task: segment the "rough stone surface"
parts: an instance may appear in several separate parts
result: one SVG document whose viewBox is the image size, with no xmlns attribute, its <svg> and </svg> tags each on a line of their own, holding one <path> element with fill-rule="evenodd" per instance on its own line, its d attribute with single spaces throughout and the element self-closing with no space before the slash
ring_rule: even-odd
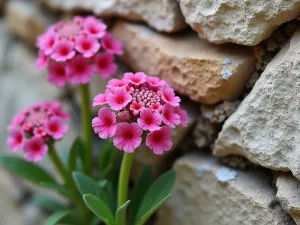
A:
<svg viewBox="0 0 300 225">
<path fill-rule="evenodd" d="M 189 225 L 193 224 L 202 225 L 291 225 L 295 223 L 291 219 L 276 201 L 275 191 L 269 186 L 268 182 L 271 178 L 265 171 L 259 170 L 250 170 L 246 172 L 240 171 L 223 166 L 217 163 L 216 159 L 210 156 L 198 155 L 192 154 L 179 159 L 175 164 L 174 168 L 177 174 L 175 185 L 170 198 L 166 203 L 159 211 L 156 225 Z"/>
<path fill-rule="evenodd" d="M 214 150 L 215 155 L 222 156 L 234 154 L 243 155 L 253 162 L 272 169 L 286 171 L 290 170 L 299 180 L 300 176 L 300 141 L 298 137 L 300 130 L 300 110 L 299 105 L 300 93 L 299 89 L 300 85 L 300 77 L 299 73 L 300 65 L 300 30 L 298 30 L 291 39 L 269 64 L 266 68 L 250 93 L 243 101 L 235 113 L 234 112 L 225 123 L 221 132 L 216 142 L 216 146 Z"/>
<path fill-rule="evenodd" d="M 152 1 L 144 0 L 84 0 L 86 1 L 78 0 L 43 0 L 44 3 L 48 4 L 51 8 L 55 8 L 60 9 L 64 11 L 74 10 L 79 9 L 87 11 L 91 11 L 97 15 L 101 16 L 106 17 L 116 16 L 135 21 L 143 21 L 147 22 L 150 26 L 160 31 L 169 32 L 177 31 L 182 29 L 187 26 L 185 22 L 179 7 L 178 3 L 174 0 L 150 0 Z"/>
<path fill-rule="evenodd" d="M 243 1 L 235 0 L 178 0 L 183 14 L 187 23 L 198 33 L 200 37 L 205 38 L 214 43 L 224 43 L 231 42 L 239 44 L 251 46 L 256 45 L 263 40 L 269 37 L 276 28 L 280 25 L 299 16 L 300 12 L 300 2 L 297 0 L 260 1 L 248 0 Z"/>
<path fill-rule="evenodd" d="M 276 184 L 278 190 L 276 195 L 283 207 L 293 218 L 297 225 L 299 225 L 300 223 L 300 182 L 290 173 L 281 173 L 277 179 Z"/>
<path fill-rule="evenodd" d="M 172 155 L 176 154 L 179 149 L 177 148 L 181 141 L 184 141 L 184 139 L 193 126 L 195 122 L 195 112 L 192 108 L 187 105 L 182 104 L 182 108 L 187 111 L 189 116 L 188 119 L 188 127 L 177 126 L 176 129 L 173 130 L 174 134 L 172 138 L 173 142 L 173 147 L 170 151 L 166 152 L 162 155 L 155 155 L 146 145 L 142 145 L 135 153 L 135 160 L 133 164 L 133 167 L 131 175 L 133 179 L 137 178 L 145 165 L 151 165 L 153 173 L 153 177 L 157 177 L 162 172 L 168 168 L 171 164 L 170 161 L 174 161 Z M 185 144 L 188 145 L 188 143 Z"/>
<path fill-rule="evenodd" d="M 35 46 L 36 37 L 45 31 L 45 30 L 52 21 L 43 13 L 40 10 L 34 2 L 21 0 L 13 0 L 8 2 L 6 8 L 6 15 L 5 20 L 7 24 L 10 31 L 14 34 L 21 38 L 28 44 L 31 46 Z"/>
<path fill-rule="evenodd" d="M 204 40 L 199 39 L 194 33 L 183 33 L 175 35 L 167 35 L 158 33 L 145 26 L 132 24 L 124 22 L 120 22 L 113 27 L 113 34 L 122 41 L 125 47 L 125 53 L 122 58 L 127 63 L 136 71 L 143 71 L 151 75 L 159 76 L 168 81 L 180 94 L 188 96 L 195 101 L 210 104 L 214 104 L 222 100 L 231 100 L 237 97 L 241 93 L 248 78 L 251 72 L 254 68 L 254 62 L 252 53 L 250 49 L 231 45 L 224 45 L 220 46 L 211 44 Z M 223 73 L 232 74 L 226 81 L 222 76 Z"/>
</svg>

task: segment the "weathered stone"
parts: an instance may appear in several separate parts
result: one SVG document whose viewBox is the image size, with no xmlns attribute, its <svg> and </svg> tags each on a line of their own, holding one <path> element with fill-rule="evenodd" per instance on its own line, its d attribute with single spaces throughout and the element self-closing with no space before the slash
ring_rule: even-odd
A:
<svg viewBox="0 0 300 225">
<path fill-rule="evenodd" d="M 63 10 L 63 11 L 76 10 L 92 11 L 94 13 L 99 16 L 108 17 L 116 16 L 135 21 L 143 21 L 147 22 L 150 26 L 160 31 L 171 32 L 180 30 L 187 26 L 185 22 L 177 2 L 173 0 L 154 0 L 150 1 L 146 0 L 128 0 L 124 1 L 114 0 L 65 0 L 64 1 L 58 0 L 41 0 L 45 3 L 51 7 Z"/>
<path fill-rule="evenodd" d="M 6 15 L 5 20 L 7 24 L 10 31 L 22 39 L 31 46 L 34 46 L 37 36 L 44 32 L 48 26 L 53 21 L 47 17 L 45 13 L 41 12 L 40 10 L 34 2 L 28 1 L 16 0 L 8 1 L 6 8 Z"/>
<path fill-rule="evenodd" d="M 3 21 L 4 20 L 0 20 L 0 34 L 1 32 L 0 39 L 0 72 L 6 69 L 7 55 L 6 55 L 10 46 L 11 42 L 12 42 L 12 38 L 9 33 L 6 25 Z"/>
<path fill-rule="evenodd" d="M 219 124 L 224 122 L 237 108 L 240 103 L 240 101 L 238 100 L 232 102 L 228 101 L 221 102 L 221 103 L 214 106 L 205 105 L 201 105 L 201 115 L 208 120 L 213 123 L 215 123 Z"/>
<path fill-rule="evenodd" d="M 226 43 L 231 42 L 239 44 L 251 46 L 256 45 L 270 36 L 275 29 L 280 25 L 299 16 L 300 12 L 300 1 L 294 0 L 262 1 L 257 2 L 253 0 L 240 1 L 236 0 L 204 0 L 200 1 L 196 0 L 178 0 L 183 14 L 187 23 L 198 33 L 200 37 L 205 38 L 214 43 Z"/>
<path fill-rule="evenodd" d="M 207 119 L 201 116 L 199 116 L 197 120 L 196 125 L 193 131 L 193 137 L 195 145 L 199 148 L 201 148 L 208 147 L 212 145 L 216 139 L 221 128 L 218 125 L 214 124 Z"/>
<path fill-rule="evenodd" d="M 121 58 L 136 71 L 143 71 L 150 75 L 159 76 L 168 81 L 180 94 L 189 96 L 192 100 L 208 104 L 214 104 L 222 100 L 231 100 L 237 97 L 241 93 L 248 78 L 251 72 L 254 68 L 254 62 L 252 53 L 250 49 L 237 46 L 227 45 L 220 46 L 211 44 L 204 40 L 199 39 L 194 33 L 183 33 L 175 35 L 167 35 L 158 33 L 145 26 L 141 25 L 132 24 L 124 22 L 120 22 L 113 27 L 113 34 L 124 43 L 125 53 Z M 230 75 L 230 78 L 224 77 Z"/>
<path fill-rule="evenodd" d="M 185 137 L 192 127 L 195 121 L 195 113 L 193 109 L 187 105 L 182 104 L 182 108 L 188 112 L 188 126 L 186 127 L 178 126 L 173 130 L 174 134 L 172 138 L 173 142 L 173 148 L 169 151 L 166 152 L 162 155 L 156 155 L 145 145 L 141 145 L 135 153 L 135 160 L 133 164 L 133 168 L 131 174 L 132 178 L 135 179 L 138 177 L 144 166 L 149 165 L 152 167 L 153 177 L 157 177 L 159 175 L 170 166 L 173 158 L 172 156 L 175 152 L 174 151 L 178 146 Z"/>
<path fill-rule="evenodd" d="M 270 179 L 269 174 L 262 170 L 253 169 L 246 172 L 228 168 L 219 164 L 215 158 L 208 156 L 192 154 L 179 159 L 175 164 L 176 178 L 175 185 L 172 191 L 172 196 L 158 212 L 158 220 L 156 225 L 189 225 L 193 224 L 202 225 L 291 225 L 295 223 L 291 219 L 276 201 L 275 191 L 269 186 L 268 182 Z"/>
<path fill-rule="evenodd" d="M 276 195 L 283 207 L 293 218 L 297 225 L 299 225 L 300 223 L 300 182 L 290 173 L 281 173 L 277 179 L 276 184 L 278 190 Z"/>
<path fill-rule="evenodd" d="M 225 123 L 221 132 L 216 142 L 216 146 L 214 150 L 215 155 L 222 156 L 234 154 L 243 155 L 253 162 L 272 169 L 286 171 L 290 170 L 300 180 L 300 141 L 298 137 L 300 130 L 300 110 L 299 105 L 300 93 L 299 89 L 300 85 L 300 77 L 299 73 L 300 65 L 300 30 L 298 30 L 291 39 L 269 64 L 266 68 L 250 93 L 242 102 L 236 112 L 232 114 Z"/>
</svg>

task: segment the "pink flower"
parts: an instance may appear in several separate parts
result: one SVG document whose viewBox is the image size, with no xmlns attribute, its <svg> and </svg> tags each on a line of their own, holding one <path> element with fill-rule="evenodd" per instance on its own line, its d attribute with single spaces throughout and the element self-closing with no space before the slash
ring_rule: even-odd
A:
<svg viewBox="0 0 300 225">
<path fill-rule="evenodd" d="M 86 58 L 92 57 L 95 53 L 99 51 L 100 47 L 100 45 L 98 41 L 95 37 L 90 37 L 88 36 L 86 37 L 82 35 L 77 40 L 76 44 L 75 49 L 79 52 Z"/>
<path fill-rule="evenodd" d="M 105 49 L 109 52 L 114 54 L 121 55 L 123 54 L 123 47 L 121 43 L 113 38 L 112 34 L 108 33 L 106 33 L 104 37 L 101 39 L 101 43 L 104 48 Z"/>
<path fill-rule="evenodd" d="M 160 129 L 159 125 L 161 124 L 162 120 L 162 118 L 160 114 L 156 112 L 152 112 L 152 110 L 148 108 L 141 111 L 140 116 L 137 120 L 138 123 L 143 130 L 147 130 L 152 131 Z"/>
<path fill-rule="evenodd" d="M 70 41 L 60 41 L 62 42 L 58 42 L 55 46 L 55 49 L 53 54 L 51 56 L 52 59 L 59 62 L 65 62 L 65 61 L 70 59 L 74 57 L 75 56 L 75 52 L 73 48 L 74 48 L 74 43 Z"/>
<path fill-rule="evenodd" d="M 127 92 L 125 88 L 116 88 L 113 93 L 109 93 L 107 96 L 107 104 L 114 110 L 120 110 L 124 108 L 128 103 L 132 101 L 132 96 Z"/>
<path fill-rule="evenodd" d="M 174 108 L 170 105 L 169 104 L 165 104 L 162 109 L 162 116 L 163 122 L 167 125 L 172 128 L 175 128 L 175 124 L 176 125 L 180 124 L 181 120 L 180 121 L 180 116 L 176 113 L 175 112 Z"/>
<path fill-rule="evenodd" d="M 130 124 L 126 122 L 123 122 L 118 124 L 115 136 L 113 138 L 113 142 L 115 146 L 119 149 L 129 153 L 132 153 L 141 144 L 142 140 L 141 134 L 142 136 L 143 131 L 139 126 L 137 123 L 132 123 Z"/>
<path fill-rule="evenodd" d="M 173 90 L 174 89 L 168 88 L 164 88 L 162 92 L 162 100 L 166 103 L 167 103 L 173 106 L 179 106 L 179 102 L 181 101 L 179 97 L 175 96 L 175 94 Z"/>
<path fill-rule="evenodd" d="M 148 76 L 147 78 L 147 82 L 152 86 L 157 87 L 161 87 L 165 85 L 166 83 L 166 82 L 159 79 L 158 77 Z"/>
<path fill-rule="evenodd" d="M 119 87 L 126 87 L 128 85 L 129 81 L 126 79 L 120 79 L 122 80 L 116 79 L 112 79 L 110 80 L 109 81 L 107 87 L 111 89 L 113 89 Z"/>
<path fill-rule="evenodd" d="M 49 82 L 57 86 L 57 87 L 61 87 L 65 86 L 66 83 L 68 79 L 65 66 L 64 64 L 53 61 L 52 60 L 49 64 L 49 69 L 48 78 L 47 78 Z"/>
<path fill-rule="evenodd" d="M 106 104 L 106 95 L 104 94 L 99 94 L 95 96 L 93 100 L 93 106 L 102 105 Z"/>
<path fill-rule="evenodd" d="M 162 108 L 161 104 L 159 103 L 155 103 L 151 104 L 150 108 L 154 111 L 160 112 Z"/>
<path fill-rule="evenodd" d="M 105 107 L 101 109 L 100 109 L 98 113 L 98 117 L 95 117 L 92 121 L 92 126 L 94 129 L 95 133 L 97 133 L 98 134 L 100 138 L 105 139 L 109 138 L 115 135 L 116 129 L 117 129 L 116 120 L 116 116 L 114 112 L 111 112 L 109 108 Z"/>
<path fill-rule="evenodd" d="M 26 160 L 36 162 L 41 160 L 43 156 L 47 153 L 48 149 L 48 146 L 45 144 L 43 139 L 39 137 L 32 137 L 31 139 L 27 140 L 24 144 L 24 148 L 25 158 Z"/>
<path fill-rule="evenodd" d="M 47 33 L 38 37 L 37 46 L 41 49 L 42 49 L 45 55 L 49 55 L 53 53 L 55 46 L 58 40 L 57 37 L 58 36 L 54 33 L 51 32 Z"/>
<path fill-rule="evenodd" d="M 33 132 L 34 136 L 41 137 L 48 135 L 47 134 L 44 127 L 38 127 L 34 128 Z"/>
<path fill-rule="evenodd" d="M 68 130 L 68 126 L 63 124 L 61 119 L 58 117 L 53 117 L 45 124 L 46 132 L 55 139 L 61 139 L 67 131 Z"/>
<path fill-rule="evenodd" d="M 107 53 L 98 54 L 96 57 L 95 62 L 95 68 L 97 72 L 101 74 L 103 78 L 107 78 L 114 74 L 117 70 L 117 66 L 114 62 L 114 56 L 111 54 L 107 52 Z"/>
<path fill-rule="evenodd" d="M 170 128 L 166 126 L 164 126 L 160 129 L 155 131 L 150 132 L 148 136 L 146 138 L 146 144 L 149 148 L 153 150 L 154 154 L 159 155 L 163 154 L 165 150 L 166 151 L 167 151 L 171 149 L 173 144 L 172 141 L 171 136 L 172 138 L 172 132 Z"/>
<path fill-rule="evenodd" d="M 135 73 L 128 72 L 130 73 L 125 73 L 124 76 L 127 80 L 128 79 L 130 83 L 137 85 L 139 85 L 145 82 L 146 82 L 146 77 L 147 77 L 145 73 L 141 72 L 138 72 L 134 74 Z"/>
<path fill-rule="evenodd" d="M 86 18 L 86 22 L 84 26 L 84 31 L 88 34 L 93 36 L 97 38 L 103 38 L 106 33 L 107 26 L 105 24 L 94 18 L 93 18 L 89 17 L 91 18 Z"/>
<path fill-rule="evenodd" d="M 93 68 L 90 64 L 89 66 L 89 60 L 80 55 L 76 55 L 67 65 L 67 72 L 70 78 L 70 82 L 74 84 L 84 84 L 89 82 L 93 74 Z"/>
<path fill-rule="evenodd" d="M 16 152 L 20 150 L 23 146 L 24 140 L 25 140 L 24 133 L 22 131 L 18 130 L 13 130 L 11 131 L 11 135 L 8 139 L 7 142 L 8 146 L 12 149 L 12 152 Z"/>
<path fill-rule="evenodd" d="M 24 121 L 25 119 L 25 115 L 24 113 L 20 113 L 20 114 L 14 116 L 13 120 L 12 121 L 7 128 L 8 130 L 12 130 L 16 128 L 16 127 L 21 125 Z"/>
<path fill-rule="evenodd" d="M 144 104 L 143 102 L 138 102 L 140 103 L 133 102 L 130 106 L 130 110 L 134 112 L 133 113 L 134 115 L 138 115 L 140 111 L 144 110 L 145 109 Z"/>
<path fill-rule="evenodd" d="M 40 51 L 38 57 L 36 61 L 36 67 L 39 69 L 41 69 L 45 67 L 45 65 L 46 67 L 49 61 L 49 56 L 45 55 L 42 51 Z"/>
<path fill-rule="evenodd" d="M 184 110 L 183 110 L 178 106 L 179 107 L 175 107 L 175 113 L 176 113 L 180 116 L 181 122 L 180 124 L 184 127 L 187 127 L 187 123 L 188 115 L 186 111 Z"/>
</svg>

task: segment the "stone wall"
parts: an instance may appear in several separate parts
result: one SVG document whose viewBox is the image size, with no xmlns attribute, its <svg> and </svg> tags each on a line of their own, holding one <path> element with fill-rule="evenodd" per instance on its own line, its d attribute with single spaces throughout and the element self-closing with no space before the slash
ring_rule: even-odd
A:
<svg viewBox="0 0 300 225">
<path fill-rule="evenodd" d="M 122 41 L 125 47 L 125 54 L 119 58 L 120 67 L 118 74 L 128 70 L 143 71 L 150 75 L 158 76 L 168 81 L 182 98 L 184 107 L 189 112 L 189 127 L 175 130 L 174 149 L 162 157 L 154 157 L 141 149 L 137 154 L 132 173 L 132 180 L 136 178 L 145 164 L 153 165 L 156 177 L 166 169 L 172 168 L 178 173 L 172 196 L 154 217 L 154 225 L 289 225 L 300 224 L 300 43 L 300 0 L 257 1 L 247 0 L 86 0 L 0 0 L 0 74 L 1 78 L 0 97 L 3 109 L 0 113 L 1 143 L 0 153 L 8 151 L 5 145 L 6 132 L 5 128 L 12 115 L 26 105 L 41 99 L 59 98 L 63 100 L 65 107 L 74 113 L 75 122 L 67 140 L 62 145 L 66 145 L 76 135 L 78 115 L 76 104 L 78 97 L 74 90 L 58 90 L 49 85 L 45 78 L 45 71 L 37 71 L 34 62 L 36 51 L 34 44 L 36 37 L 55 21 L 69 18 L 76 14 L 94 14 L 106 20 L 114 36 Z M 30 199 L 32 187 L 22 183 L 0 168 L 0 206 L 6 210 L 0 210 L 0 225 L 43 224 L 44 213 L 30 204 Z M 92 84 L 93 95 L 102 91 L 105 83 L 96 77 Z"/>
</svg>

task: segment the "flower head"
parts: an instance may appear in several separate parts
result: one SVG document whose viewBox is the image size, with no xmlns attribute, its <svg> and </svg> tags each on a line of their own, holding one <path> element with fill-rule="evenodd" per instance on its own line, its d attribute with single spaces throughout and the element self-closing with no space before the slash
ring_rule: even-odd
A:
<svg viewBox="0 0 300 225">
<path fill-rule="evenodd" d="M 39 56 L 37 59 L 36 64 L 38 68 L 42 68 L 48 66 L 48 70 L 52 70 L 47 79 L 56 86 L 61 87 L 67 83 L 80 84 L 89 82 L 91 76 L 96 72 L 100 73 L 103 78 L 107 78 L 114 74 L 117 70 L 117 66 L 114 61 L 114 54 L 123 54 L 122 45 L 119 41 L 115 40 L 109 32 L 107 32 L 107 26 L 100 20 L 92 16 L 85 17 L 75 16 L 72 21 L 66 22 L 61 21 L 49 27 L 46 32 L 38 37 L 36 44 L 39 50 Z M 76 57 L 78 61 L 78 56 L 86 58 L 88 61 L 88 67 L 84 66 L 84 69 L 89 69 L 89 78 L 80 76 L 80 78 L 74 78 L 73 74 L 74 70 L 67 69 Z M 64 71 L 66 71 L 66 78 L 64 82 L 60 81 L 56 78 L 57 73 L 53 73 L 53 64 L 56 63 L 63 63 L 59 67 L 64 67 Z M 78 73 L 78 68 L 74 71 Z"/>
<path fill-rule="evenodd" d="M 14 153 L 15 152 L 23 148 L 25 155 L 25 159 L 32 161 L 39 161 L 42 157 L 47 151 L 47 143 L 50 139 L 55 140 L 63 138 L 63 137 L 69 127 L 63 122 L 70 117 L 69 114 L 64 112 L 59 102 L 43 102 L 41 103 L 32 105 L 25 109 L 15 116 L 8 128 L 10 132 L 10 136 L 7 141 L 7 143 Z"/>
<path fill-rule="evenodd" d="M 126 122 L 123 122 L 118 124 L 115 136 L 113 138 L 113 142 L 115 146 L 119 149 L 129 153 L 134 152 L 135 149 L 141 144 L 142 140 L 141 136 L 143 132 L 139 125 L 136 123 L 132 123 L 130 124 Z"/>
<path fill-rule="evenodd" d="M 105 93 L 97 95 L 94 99 L 93 106 L 100 105 L 109 105 L 99 110 L 99 114 L 104 108 L 108 115 L 113 115 L 113 123 L 110 122 L 116 130 L 109 135 L 99 135 L 105 129 L 103 127 L 99 128 L 99 124 L 103 124 L 102 119 L 100 122 L 99 115 L 93 121 L 93 126 L 96 133 L 102 138 L 107 138 L 112 137 L 114 145 L 119 149 L 128 152 L 133 152 L 142 142 L 141 136 L 147 136 L 146 141 L 147 146 L 152 149 L 155 154 L 160 154 L 171 149 L 172 145 L 172 133 L 170 128 L 174 128 L 178 125 L 187 126 L 187 113 L 179 107 L 180 98 L 176 96 L 172 88 L 164 81 L 156 77 L 150 77 L 141 71 L 137 73 L 125 73 L 123 79 L 111 79 L 108 83 Z"/>
</svg>

